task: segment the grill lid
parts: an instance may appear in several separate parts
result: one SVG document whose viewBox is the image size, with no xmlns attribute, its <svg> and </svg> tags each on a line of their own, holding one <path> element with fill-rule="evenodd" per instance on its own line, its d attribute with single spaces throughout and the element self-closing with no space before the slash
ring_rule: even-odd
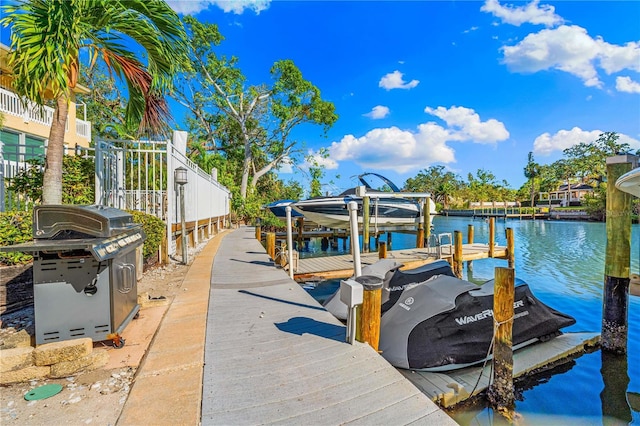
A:
<svg viewBox="0 0 640 426">
<path fill-rule="evenodd" d="M 92 205 L 44 205 L 34 207 L 33 228 L 33 238 L 38 239 L 54 239 L 62 232 L 68 233 L 72 231 L 94 237 L 108 237 L 137 226 L 132 219 L 132 215 L 122 210 L 111 207 Z"/>
</svg>

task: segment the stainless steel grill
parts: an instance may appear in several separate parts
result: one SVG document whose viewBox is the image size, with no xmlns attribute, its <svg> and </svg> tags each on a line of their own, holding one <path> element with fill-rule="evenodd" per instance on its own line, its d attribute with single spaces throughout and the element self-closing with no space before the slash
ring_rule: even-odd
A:
<svg viewBox="0 0 640 426">
<path fill-rule="evenodd" d="M 36 344 L 48 343 L 82 337 L 90 337 L 95 341 L 112 340 L 115 347 L 122 347 L 124 343 L 121 333 L 138 312 L 137 296 L 136 249 L 144 243 L 145 235 L 140 225 L 134 223 L 130 214 L 115 208 L 99 206 L 48 205 L 35 207 L 33 215 L 33 242 L 0 248 L 4 251 L 34 252 L 33 274 Z"/>
</svg>

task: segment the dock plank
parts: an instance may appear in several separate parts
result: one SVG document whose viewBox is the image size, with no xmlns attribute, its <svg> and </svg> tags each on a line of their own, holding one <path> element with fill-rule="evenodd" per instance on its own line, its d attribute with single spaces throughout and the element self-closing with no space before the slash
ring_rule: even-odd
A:
<svg viewBox="0 0 640 426">
<path fill-rule="evenodd" d="M 482 366 L 470 367 L 445 373 L 425 372 L 399 369 L 399 371 L 433 401 L 444 407 L 451 407 L 487 389 L 489 385 L 491 366 L 490 362 L 483 368 Z M 516 378 L 557 361 L 577 356 L 583 353 L 584 349 L 596 345 L 600 337 L 598 333 L 583 332 L 585 333 L 567 333 L 545 342 L 540 342 L 526 347 L 514 352 L 513 378 Z"/>
<path fill-rule="evenodd" d="M 344 325 L 323 308 L 281 269 L 276 268 L 254 236 L 253 228 L 241 228 L 225 236 L 213 264 L 206 337 L 202 411 L 202 424 L 293 424 L 316 423 L 320 418 L 324 424 L 367 423 L 366 419 L 398 419 L 392 424 L 456 424 L 453 420 L 369 346 L 361 343 L 350 345 L 344 341 L 346 331 Z M 404 411 L 399 415 L 395 412 L 400 408 Z"/>
</svg>

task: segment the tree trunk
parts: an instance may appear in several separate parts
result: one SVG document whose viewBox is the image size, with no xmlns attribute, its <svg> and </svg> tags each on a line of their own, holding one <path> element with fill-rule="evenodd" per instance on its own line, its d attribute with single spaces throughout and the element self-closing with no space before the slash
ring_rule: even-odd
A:
<svg viewBox="0 0 640 426">
<path fill-rule="evenodd" d="M 42 204 L 62 204 L 62 165 L 64 150 L 64 139 L 69 105 L 66 95 L 61 95 L 56 101 L 57 105 L 55 110 L 48 141 L 43 180 L 43 187 Z"/>
<path fill-rule="evenodd" d="M 242 175 L 241 186 L 240 190 L 242 200 L 246 199 L 247 193 L 248 182 L 249 178 L 251 161 L 251 157 L 246 154 L 247 149 L 245 149 L 245 156 L 243 164 Z"/>
</svg>

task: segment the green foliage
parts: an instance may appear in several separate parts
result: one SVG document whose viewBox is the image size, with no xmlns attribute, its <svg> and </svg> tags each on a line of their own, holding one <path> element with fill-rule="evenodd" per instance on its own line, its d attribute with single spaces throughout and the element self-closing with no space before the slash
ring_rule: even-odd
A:
<svg viewBox="0 0 640 426">
<path fill-rule="evenodd" d="M 133 221 L 142 225 L 142 227 L 146 235 L 146 239 L 143 248 L 143 257 L 146 259 L 156 254 L 161 244 L 164 237 L 166 228 L 164 222 L 157 217 L 138 211 L 126 211 L 133 216 Z"/>
<path fill-rule="evenodd" d="M 333 103 L 323 100 L 319 89 L 303 77 L 301 72 L 291 60 L 276 61 L 270 70 L 272 83 L 250 85 L 238 65 L 238 58 L 219 55 L 219 46 L 223 38 L 215 24 L 202 23 L 192 17 L 186 17 L 184 21 L 191 39 L 190 65 L 179 81 L 174 97 L 190 111 L 187 121 L 190 133 L 194 135 L 191 147 L 201 157 L 207 152 L 224 157 L 228 163 L 227 170 L 232 173 L 240 191 L 233 196 L 243 199 L 234 202 L 241 217 L 254 210 L 255 202 L 247 199 L 253 194 L 260 193 L 260 182 L 272 171 L 277 169 L 287 161 L 300 161 L 300 150 L 295 148 L 300 143 L 291 136 L 295 128 L 301 125 L 312 124 L 321 126 L 324 135 L 337 119 Z"/>
<path fill-rule="evenodd" d="M 32 211 L 17 211 L 15 212 L 0 212 L 0 246 L 6 246 L 31 241 L 33 236 L 32 223 Z M 5 265 L 12 265 L 25 264 L 31 261 L 33 257 L 29 254 L 20 252 L 0 252 L 0 264 Z"/>
<path fill-rule="evenodd" d="M 95 199 L 94 182 L 95 175 L 94 160 L 89 158 L 84 158 L 80 156 L 65 156 L 63 159 L 63 195 L 62 202 L 65 204 L 93 204 Z M 36 203 L 40 202 L 42 198 L 43 174 L 43 161 L 39 159 L 33 159 L 27 161 L 28 166 L 20 170 L 15 177 L 10 180 L 9 189 L 27 197 L 32 201 Z"/>
</svg>

